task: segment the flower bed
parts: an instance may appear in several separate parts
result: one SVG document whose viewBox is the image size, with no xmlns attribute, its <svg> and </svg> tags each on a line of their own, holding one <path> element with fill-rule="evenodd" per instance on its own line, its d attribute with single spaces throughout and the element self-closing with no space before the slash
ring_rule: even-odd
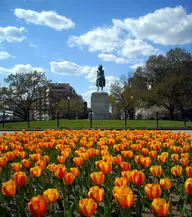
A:
<svg viewBox="0 0 192 217">
<path fill-rule="evenodd" d="M 190 216 L 192 212 L 192 168 L 191 155 L 192 151 L 190 135 L 183 133 L 175 133 L 162 131 L 148 130 L 136 130 L 132 131 L 126 130 L 118 131 L 102 130 L 48 130 L 40 132 L 27 132 L 23 129 L 22 133 L 3 134 L 0 138 L 0 180 L 1 184 L 0 203 L 1 216 L 61 216 L 68 217 L 77 216 L 114 217 L 120 216 L 124 217 L 133 216 Z"/>
</svg>

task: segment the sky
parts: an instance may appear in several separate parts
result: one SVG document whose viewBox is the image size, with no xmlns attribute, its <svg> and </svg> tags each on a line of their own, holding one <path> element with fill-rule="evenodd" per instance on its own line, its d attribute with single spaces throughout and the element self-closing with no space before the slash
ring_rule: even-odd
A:
<svg viewBox="0 0 192 217">
<path fill-rule="evenodd" d="M 35 70 L 46 72 L 46 77 L 54 82 L 69 83 L 84 100 L 90 105 L 91 93 L 97 90 L 95 85 L 98 65 L 103 65 L 106 79 L 106 83 L 105 92 L 109 92 L 111 83 L 119 79 L 120 76 L 133 73 L 137 66 L 142 66 L 150 55 L 166 54 L 166 52 L 175 47 L 183 48 L 192 53 L 192 4 L 191 0 L 127 0 L 17 0 L 0 0 L 0 84 L 5 85 L 3 80 L 11 73 L 22 72 L 26 73 Z"/>
</svg>

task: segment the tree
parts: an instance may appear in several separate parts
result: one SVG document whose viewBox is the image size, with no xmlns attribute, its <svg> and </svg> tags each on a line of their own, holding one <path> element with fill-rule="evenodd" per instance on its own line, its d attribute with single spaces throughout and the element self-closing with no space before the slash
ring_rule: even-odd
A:
<svg viewBox="0 0 192 217">
<path fill-rule="evenodd" d="M 128 80 L 127 83 L 125 77 L 123 77 L 123 82 L 121 82 L 125 85 L 123 86 L 122 87 L 119 81 L 114 82 L 111 86 L 110 93 L 110 101 L 112 106 L 112 110 L 117 112 L 118 111 L 122 109 L 125 113 L 125 114 L 129 116 L 130 119 L 133 119 L 135 114 L 135 110 L 139 107 L 139 101 L 138 101 L 133 88 L 130 86 L 130 82 Z"/>
<path fill-rule="evenodd" d="M 173 118 L 174 111 L 179 110 L 183 113 L 186 108 L 192 107 L 192 81 L 191 77 L 192 69 L 192 57 L 190 53 L 183 49 L 175 48 L 167 52 L 166 56 L 161 55 L 155 56 L 151 56 L 146 62 L 145 66 L 140 69 L 141 70 L 137 69 L 134 76 L 136 82 L 145 86 L 148 86 L 148 90 L 143 94 L 143 100 L 147 101 L 148 105 L 155 105 L 162 106 L 168 110 L 169 112 L 170 119 L 174 119 Z"/>
<path fill-rule="evenodd" d="M 70 115 L 70 118 L 77 118 L 75 117 L 79 116 L 85 112 L 85 103 L 84 105 L 83 101 L 75 99 L 71 98 L 68 105 L 68 100 L 61 100 L 57 106 L 56 107 L 56 111 L 62 112 L 64 114 L 69 117 Z"/>
<path fill-rule="evenodd" d="M 5 79 L 4 80 L 6 84 L 6 86 L 2 86 L 0 89 L 0 108 L 1 110 L 13 112 L 15 116 L 17 116 L 26 121 L 29 115 L 29 112 L 33 105 L 33 104 L 39 100 L 43 97 L 40 93 L 48 88 L 50 81 L 46 79 L 45 74 L 45 72 L 41 72 L 33 71 L 34 72 L 26 73 L 21 73 L 11 74 Z"/>
</svg>

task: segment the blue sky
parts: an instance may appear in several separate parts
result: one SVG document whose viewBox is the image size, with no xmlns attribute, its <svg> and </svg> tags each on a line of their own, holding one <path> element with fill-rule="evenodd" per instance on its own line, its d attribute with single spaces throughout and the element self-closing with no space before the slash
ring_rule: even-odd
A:
<svg viewBox="0 0 192 217">
<path fill-rule="evenodd" d="M 48 78 L 55 82 L 64 82 L 68 83 L 90 104 L 90 100 L 91 92 L 96 91 L 95 83 L 97 66 L 100 64 L 104 65 L 107 86 L 103 91 L 109 91 L 111 82 L 117 80 L 120 76 L 134 71 L 137 65 L 141 65 L 147 60 L 150 55 L 163 53 L 164 54 L 171 48 L 180 47 L 192 52 L 192 5 L 191 0 L 163 0 L 159 1 L 149 0 L 80 0 L 0 0 L 0 83 L 3 84 L 3 80 L 9 73 L 24 72 L 28 72 L 36 69 L 45 71 Z"/>
</svg>

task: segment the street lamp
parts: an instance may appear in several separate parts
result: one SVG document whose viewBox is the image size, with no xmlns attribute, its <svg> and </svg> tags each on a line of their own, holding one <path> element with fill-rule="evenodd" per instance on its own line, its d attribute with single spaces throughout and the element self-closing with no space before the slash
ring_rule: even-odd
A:
<svg viewBox="0 0 192 217">
<path fill-rule="evenodd" d="M 68 103 L 68 120 L 70 120 L 70 97 L 69 96 L 67 97 Z"/>
</svg>

